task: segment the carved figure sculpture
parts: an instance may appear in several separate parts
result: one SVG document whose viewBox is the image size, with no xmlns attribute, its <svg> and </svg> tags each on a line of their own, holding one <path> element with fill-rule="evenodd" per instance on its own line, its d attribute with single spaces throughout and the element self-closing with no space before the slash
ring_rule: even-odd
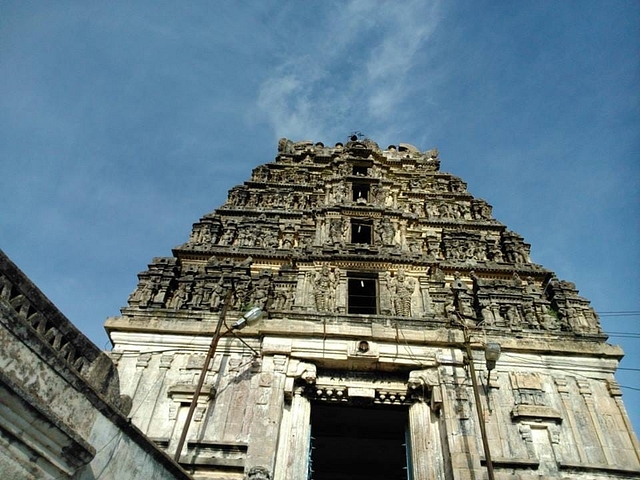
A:
<svg viewBox="0 0 640 480">
<path fill-rule="evenodd" d="M 344 242 L 344 224 L 343 219 L 331 219 L 329 227 L 329 244 L 338 244 L 342 245 Z"/>
<path fill-rule="evenodd" d="M 536 314 L 534 307 L 532 303 L 525 303 L 523 306 L 525 321 L 530 328 L 536 329 L 540 329 L 541 326 Z"/>
<path fill-rule="evenodd" d="M 268 299 L 271 282 L 268 276 L 264 275 L 257 281 L 255 287 L 251 300 L 253 306 L 265 309 Z"/>
<path fill-rule="evenodd" d="M 332 311 L 334 310 L 336 289 L 338 284 L 339 276 L 338 271 L 332 272 L 327 265 L 323 265 L 321 271 L 314 274 L 310 271 L 313 287 L 313 296 L 316 310 L 321 312 Z"/>
<path fill-rule="evenodd" d="M 334 191 L 333 198 L 334 203 L 342 203 L 345 201 L 346 197 L 346 188 L 344 184 L 343 183 L 339 183 L 334 187 Z"/>
<path fill-rule="evenodd" d="M 186 302 L 188 298 L 187 283 L 180 283 L 169 303 L 168 308 L 176 309 L 180 309 Z"/>
<path fill-rule="evenodd" d="M 391 222 L 388 218 L 384 218 L 380 223 L 380 227 L 378 233 L 378 238 L 381 244 L 387 246 L 392 245 L 394 240 L 395 234 L 395 230 Z"/>
<path fill-rule="evenodd" d="M 209 306 L 212 311 L 218 311 L 220 308 L 224 294 L 223 277 L 221 277 L 217 283 L 213 285 L 213 286 L 209 300 Z"/>
<path fill-rule="evenodd" d="M 509 305 L 506 310 L 505 314 L 508 322 L 511 328 L 516 328 L 520 327 L 521 322 L 519 313 L 516 306 L 512 305 Z"/>
<path fill-rule="evenodd" d="M 393 296 L 393 304 L 395 315 L 404 316 L 411 316 L 411 302 L 413 293 L 415 289 L 415 279 L 406 277 L 404 270 L 399 270 L 396 276 L 388 278 L 389 283 L 389 289 Z"/>
<path fill-rule="evenodd" d="M 193 308 L 200 309 L 203 298 L 203 292 L 201 282 L 197 281 L 192 289 L 191 301 L 190 303 Z"/>
<path fill-rule="evenodd" d="M 495 318 L 493 312 L 491 308 L 491 303 L 486 301 L 481 301 L 481 313 L 485 326 L 493 326 L 495 323 Z"/>
<path fill-rule="evenodd" d="M 494 243 L 490 248 L 490 256 L 492 261 L 499 263 L 503 262 L 504 260 L 499 240 L 496 239 Z"/>
<path fill-rule="evenodd" d="M 293 150 L 294 143 L 290 140 L 285 138 L 281 138 L 278 142 L 278 152 L 284 154 L 292 154 L 294 149 Z"/>
<path fill-rule="evenodd" d="M 224 232 L 222 236 L 219 241 L 220 246 L 221 245 L 231 245 L 235 239 L 235 228 L 229 228 L 224 231 Z"/>
<path fill-rule="evenodd" d="M 287 286 L 288 287 L 281 287 L 276 289 L 274 295 L 274 299 L 272 308 L 275 310 L 290 310 L 292 306 L 294 297 L 294 292 L 292 288 Z"/>
<path fill-rule="evenodd" d="M 138 300 L 138 306 L 142 307 L 146 307 L 154 297 L 158 290 L 158 285 L 157 280 L 152 278 L 148 280 L 145 284 L 138 288 L 130 300 L 132 301 Z"/>
</svg>

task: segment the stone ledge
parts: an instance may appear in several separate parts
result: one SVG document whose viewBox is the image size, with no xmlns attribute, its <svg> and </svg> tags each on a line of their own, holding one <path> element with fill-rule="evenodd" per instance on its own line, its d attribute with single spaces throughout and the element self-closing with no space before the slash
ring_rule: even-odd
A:
<svg viewBox="0 0 640 480">
<path fill-rule="evenodd" d="M 551 407 L 534 405 L 518 405 L 512 410 L 511 415 L 512 419 L 539 419 L 552 420 L 558 423 L 562 423 L 562 416 L 558 411 Z"/>
<path fill-rule="evenodd" d="M 562 462 L 558 462 L 558 466 L 560 470 L 575 470 L 585 472 L 590 472 L 594 473 L 599 472 L 610 474 L 624 475 L 630 478 L 640 478 L 640 468 L 636 469 L 628 469 L 602 464 L 582 464 Z"/>
<path fill-rule="evenodd" d="M 200 441 L 198 442 L 187 442 L 187 455 L 181 455 L 180 462 L 192 466 L 213 466 L 236 469 L 244 469 L 246 457 L 248 447 L 246 443 L 242 443 L 232 442 L 224 443 L 209 441 Z"/>
<path fill-rule="evenodd" d="M 537 469 L 540 463 L 538 459 L 522 458 L 516 458 L 498 457 L 496 458 L 492 458 L 492 462 L 495 467 L 502 468 L 532 468 Z M 481 464 L 486 466 L 486 459 L 483 457 L 481 457 Z"/>
</svg>

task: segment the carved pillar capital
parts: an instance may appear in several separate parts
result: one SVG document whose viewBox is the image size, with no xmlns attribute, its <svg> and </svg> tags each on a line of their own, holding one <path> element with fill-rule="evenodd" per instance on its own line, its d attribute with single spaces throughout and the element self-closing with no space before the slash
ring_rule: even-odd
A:
<svg viewBox="0 0 640 480">
<path fill-rule="evenodd" d="M 292 397 L 297 386 L 301 384 L 306 385 L 311 385 L 315 384 L 317 377 L 317 370 L 314 364 L 293 359 L 292 358 L 289 362 L 286 374 L 284 393 L 286 397 L 290 399 Z"/>
<path fill-rule="evenodd" d="M 425 402 L 430 399 L 432 409 L 437 410 L 442 406 L 442 397 L 440 387 L 440 381 L 438 372 L 436 368 L 430 368 L 432 369 L 416 370 L 410 372 L 407 384 L 409 393 L 418 401 Z"/>
</svg>

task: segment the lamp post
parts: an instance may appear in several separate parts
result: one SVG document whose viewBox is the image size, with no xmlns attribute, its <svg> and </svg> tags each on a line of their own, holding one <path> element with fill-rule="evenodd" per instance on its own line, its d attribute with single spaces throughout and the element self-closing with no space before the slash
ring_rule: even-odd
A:
<svg viewBox="0 0 640 480">
<path fill-rule="evenodd" d="M 467 294 L 467 287 L 456 274 L 455 279 L 451 286 L 454 294 L 454 312 L 459 324 L 463 331 L 465 352 L 471 378 L 478 421 L 485 458 L 488 477 L 489 480 L 495 480 L 493 464 L 491 457 L 485 421 L 482 409 L 477 378 L 473 357 L 469 332 L 469 328 L 465 321 L 465 318 L 471 318 L 464 315 L 464 311 L 463 295 Z M 493 369 L 500 355 L 500 345 L 496 343 L 487 343 L 485 347 L 485 358 L 489 372 Z"/>
<path fill-rule="evenodd" d="M 479 425 L 485 458 L 488 477 L 489 480 L 495 480 L 493 467 L 488 440 L 485 421 L 482 409 L 475 367 L 471 347 L 470 337 L 466 325 L 462 322 L 464 338 L 464 344 L 471 377 L 477 416 Z"/>
<path fill-rule="evenodd" d="M 205 358 L 203 367 L 197 384 L 194 393 L 181 435 L 177 447 L 174 458 L 176 462 L 179 462 L 181 454 L 189 428 L 206 376 L 211 360 L 215 353 L 218 344 L 221 337 L 234 330 L 238 330 L 256 322 L 263 316 L 263 311 L 258 307 L 254 307 L 245 313 L 242 318 L 237 321 L 230 327 L 226 325 L 226 315 L 234 293 L 233 287 L 228 289 L 211 342 L 209 349 Z M 227 330 L 221 333 L 223 324 Z"/>
</svg>

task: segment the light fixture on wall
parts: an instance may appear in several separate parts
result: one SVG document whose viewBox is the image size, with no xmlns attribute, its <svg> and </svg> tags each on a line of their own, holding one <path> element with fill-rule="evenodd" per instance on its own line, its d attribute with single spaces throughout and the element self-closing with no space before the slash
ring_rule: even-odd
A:
<svg viewBox="0 0 640 480">
<path fill-rule="evenodd" d="M 257 307 L 253 307 L 244 314 L 244 315 L 231 326 L 231 330 L 239 330 L 244 328 L 244 327 L 252 325 L 256 323 L 264 316 L 264 312 L 261 308 Z"/>
<path fill-rule="evenodd" d="M 500 357 L 501 351 L 501 347 L 499 343 L 495 342 L 489 342 L 485 344 L 484 350 L 487 372 L 487 379 L 485 387 L 485 394 L 487 398 L 487 406 L 490 413 L 492 412 L 490 393 L 491 383 L 491 371 L 496 368 L 496 364 Z"/>
<path fill-rule="evenodd" d="M 486 365 L 488 373 L 488 378 L 487 383 L 489 383 L 489 378 L 491 371 L 495 368 L 496 364 L 500 357 L 501 351 L 501 347 L 499 343 L 494 342 L 490 342 L 485 344 L 485 355 Z"/>
</svg>

